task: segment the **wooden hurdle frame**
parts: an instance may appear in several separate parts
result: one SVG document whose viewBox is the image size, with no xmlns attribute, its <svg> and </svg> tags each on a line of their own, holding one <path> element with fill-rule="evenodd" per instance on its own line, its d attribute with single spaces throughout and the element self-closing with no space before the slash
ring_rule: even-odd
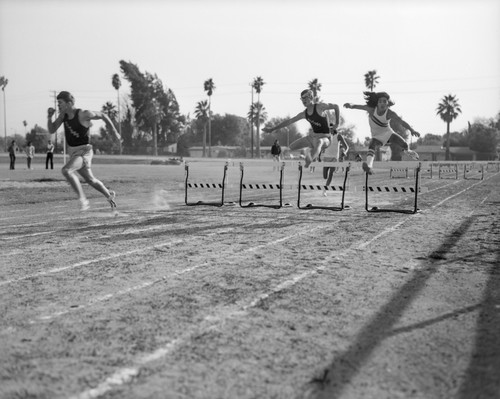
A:
<svg viewBox="0 0 500 399">
<path fill-rule="evenodd" d="M 401 187 L 402 188 L 378 187 L 369 187 L 369 174 L 365 173 L 366 177 L 364 189 L 365 193 L 365 210 L 368 212 L 373 212 L 377 213 L 384 212 L 388 212 L 408 214 L 415 214 L 420 211 L 418 208 L 419 177 L 421 167 L 420 162 L 418 166 L 415 170 L 415 186 L 407 188 Z M 401 192 L 405 193 L 409 192 L 414 193 L 414 204 L 413 209 L 409 210 L 401 209 L 382 209 L 375 206 L 371 208 L 369 206 L 369 192 Z"/>
<path fill-rule="evenodd" d="M 345 205 L 344 201 L 345 197 L 346 185 L 348 179 L 348 175 L 350 170 L 350 162 L 344 169 L 345 171 L 343 185 L 341 186 L 325 186 L 307 185 L 303 185 L 302 182 L 303 169 L 302 164 L 299 163 L 298 169 L 299 169 L 298 193 L 297 202 L 297 207 L 303 210 L 322 209 L 334 211 L 342 211 L 345 209 L 350 209 L 350 205 Z M 306 189 L 309 188 L 313 189 L 318 188 L 322 188 L 326 190 L 338 191 L 342 191 L 342 197 L 340 206 L 320 206 L 309 204 L 305 206 L 301 206 L 300 202 L 301 194 L 301 189 Z"/>
<path fill-rule="evenodd" d="M 464 164 L 464 171 L 463 178 L 466 179 L 470 180 L 472 178 L 468 177 L 467 178 L 467 173 L 472 171 L 476 169 L 474 166 L 477 164 L 471 163 L 469 164 Z M 481 174 L 479 180 L 484 180 L 484 165 L 482 164 L 478 166 L 480 170 L 476 173 L 480 173 Z M 477 180 L 479 179 L 474 179 Z"/>
<path fill-rule="evenodd" d="M 391 167 L 390 170 L 390 178 L 408 178 L 409 176 L 409 169 L 408 167 L 402 168 L 395 168 Z M 404 177 L 400 176 L 393 176 L 393 172 L 405 172 L 405 176 Z"/>
<path fill-rule="evenodd" d="M 443 179 L 442 174 L 443 173 L 455 173 L 455 179 L 458 179 L 458 169 L 459 171 L 458 163 L 439 163 L 438 175 L 439 179 Z M 445 168 L 449 168 L 453 165 L 454 169 L 442 169 Z"/>
<path fill-rule="evenodd" d="M 222 207 L 224 205 L 225 183 L 227 174 L 228 166 L 228 162 L 226 162 L 224 166 L 222 182 L 220 184 L 214 183 L 196 183 L 192 184 L 188 182 L 189 174 L 189 166 L 187 162 L 185 164 L 185 204 L 188 206 L 197 206 L 201 205 Z M 211 202 L 199 201 L 191 203 L 188 202 L 188 187 L 197 188 L 221 188 L 221 200 L 216 202 Z"/>
</svg>

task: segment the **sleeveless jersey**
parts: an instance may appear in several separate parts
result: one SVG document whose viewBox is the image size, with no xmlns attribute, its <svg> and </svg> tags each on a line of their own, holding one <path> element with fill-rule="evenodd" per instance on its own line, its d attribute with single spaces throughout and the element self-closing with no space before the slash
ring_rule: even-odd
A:
<svg viewBox="0 0 500 399">
<path fill-rule="evenodd" d="M 68 146 L 73 147 L 90 144 L 90 135 L 89 128 L 82 125 L 79 121 L 78 114 L 79 116 L 80 109 L 77 109 L 73 118 L 69 120 L 67 114 L 65 115 L 63 120 L 64 126 L 65 136 Z"/>
<path fill-rule="evenodd" d="M 373 113 L 368 115 L 369 121 L 372 137 L 376 139 L 382 143 L 382 145 L 385 145 L 389 139 L 391 135 L 395 133 L 391 127 L 389 123 L 391 119 L 387 119 L 387 114 L 388 110 L 382 115 L 376 115 L 376 108 Z"/>
<path fill-rule="evenodd" d="M 305 119 L 310 123 L 314 133 L 318 133 L 327 134 L 329 133 L 329 127 L 327 118 L 318 114 L 316 108 L 316 104 L 314 104 L 314 107 L 312 115 L 308 115 L 307 110 L 307 109 L 303 112 L 305 112 Z"/>
</svg>

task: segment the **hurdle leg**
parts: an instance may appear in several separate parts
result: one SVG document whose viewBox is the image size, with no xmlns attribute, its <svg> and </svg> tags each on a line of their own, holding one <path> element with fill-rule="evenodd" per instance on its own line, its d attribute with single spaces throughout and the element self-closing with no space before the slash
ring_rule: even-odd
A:
<svg viewBox="0 0 500 399">
<path fill-rule="evenodd" d="M 224 205 L 225 186 L 226 178 L 228 167 L 228 163 L 224 164 L 223 176 L 221 186 L 221 202 L 207 202 L 203 201 L 191 202 L 193 203 L 188 202 L 188 193 L 189 181 L 188 183 L 189 175 L 189 166 L 186 161 L 185 168 L 185 204 L 188 206 L 196 206 L 200 205 L 211 206 L 215 206 L 220 207 Z"/>
</svg>

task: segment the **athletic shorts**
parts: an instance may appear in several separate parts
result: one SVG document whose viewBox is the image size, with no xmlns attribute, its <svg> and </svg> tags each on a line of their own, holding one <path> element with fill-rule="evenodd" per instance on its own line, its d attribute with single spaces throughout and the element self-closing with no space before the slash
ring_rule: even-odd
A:
<svg viewBox="0 0 500 399">
<path fill-rule="evenodd" d="M 69 171 L 75 171 L 79 170 L 83 168 L 90 169 L 93 156 L 93 149 L 91 144 L 86 144 L 88 145 L 84 145 L 73 147 L 68 147 L 68 150 L 70 158 L 64 167 L 66 169 Z"/>
</svg>

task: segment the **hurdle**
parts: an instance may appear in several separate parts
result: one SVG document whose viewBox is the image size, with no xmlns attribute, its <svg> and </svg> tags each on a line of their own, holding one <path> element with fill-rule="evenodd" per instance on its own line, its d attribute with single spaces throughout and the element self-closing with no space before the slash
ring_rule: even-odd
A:
<svg viewBox="0 0 500 399">
<path fill-rule="evenodd" d="M 350 206 L 344 203 L 346 187 L 346 182 L 347 182 L 351 164 L 349 162 L 348 166 L 341 166 L 345 171 L 344 180 L 342 186 L 333 186 L 311 185 L 302 184 L 302 180 L 303 170 L 302 164 L 299 163 L 298 170 L 299 168 L 298 194 L 297 203 L 297 207 L 302 210 L 321 209 L 329 210 L 334 211 L 341 211 L 345 209 L 350 209 Z M 341 203 L 340 206 L 321 206 L 309 204 L 305 206 L 301 206 L 300 200 L 301 198 L 301 189 L 308 190 L 306 189 L 315 190 L 320 190 L 322 189 L 328 191 L 330 190 L 335 191 L 341 191 L 342 193 Z"/>
<path fill-rule="evenodd" d="M 500 162 L 498 161 L 490 161 L 492 162 L 487 162 L 486 167 L 486 171 L 489 172 L 490 170 L 490 166 L 493 170 L 492 171 L 500 172 Z"/>
<path fill-rule="evenodd" d="M 402 168 L 397 168 L 391 167 L 390 170 L 390 178 L 408 178 L 409 176 L 408 171 L 409 173 L 409 169 L 408 167 Z M 404 172 L 404 176 L 395 176 L 394 173 L 397 172 Z"/>
<path fill-rule="evenodd" d="M 475 178 L 473 179 L 478 180 L 484 180 L 484 164 L 478 165 L 474 163 L 469 163 L 471 164 L 464 164 L 464 176 L 463 174 L 464 179 L 471 179 L 470 174 L 468 177 L 467 173 L 472 173 L 476 172 L 476 174 L 480 174 L 480 175 L 479 179 Z M 476 166 L 479 167 L 479 170 L 476 170 Z"/>
<path fill-rule="evenodd" d="M 244 165 L 242 161 L 240 164 L 240 170 L 241 174 L 240 181 L 240 190 L 239 203 L 240 207 L 244 208 L 257 207 L 264 207 L 276 209 L 280 209 L 284 206 L 282 193 L 283 191 L 283 175 L 285 164 L 285 162 L 281 162 L 280 169 L 280 180 L 279 184 L 263 184 L 259 183 L 253 184 L 247 184 L 243 183 L 244 177 Z M 279 204 L 257 204 L 253 202 L 250 202 L 245 205 L 243 203 L 243 189 L 279 189 Z M 285 206 L 289 206 L 289 204 L 285 204 Z"/>
<path fill-rule="evenodd" d="M 423 162 L 423 169 L 421 169 L 421 175 L 420 173 L 421 178 L 428 178 L 432 179 L 433 177 L 433 167 L 437 166 L 438 168 L 439 164 L 440 163 L 433 162 L 429 163 L 425 162 L 424 164 Z M 425 172 L 429 173 L 429 175 L 424 175 L 424 171 Z"/>
<path fill-rule="evenodd" d="M 455 179 L 458 179 L 458 173 L 459 169 L 457 163 L 439 163 L 438 175 L 439 179 L 443 179 L 442 174 L 445 173 L 454 173 L 455 177 Z"/>
<path fill-rule="evenodd" d="M 222 182 L 220 183 L 188 183 L 189 175 L 189 166 L 187 162 L 185 164 L 185 204 L 188 206 L 198 206 L 198 205 L 222 207 L 224 204 L 225 185 L 227 172 L 228 168 L 228 162 L 226 162 L 224 166 Z M 206 188 L 210 189 L 215 188 L 221 188 L 221 200 L 216 202 L 207 202 L 203 201 L 191 202 L 193 203 L 188 202 L 188 188 Z"/>
<path fill-rule="evenodd" d="M 420 162 L 418 166 L 415 170 L 415 187 L 373 187 L 369 186 L 369 174 L 365 173 L 366 177 L 364 189 L 365 193 L 365 210 L 369 212 L 374 212 L 378 213 L 383 212 L 388 212 L 408 214 L 414 214 L 420 211 L 417 206 L 418 198 L 418 192 L 420 191 L 419 184 L 419 175 L 421 167 Z M 369 192 L 383 192 L 390 193 L 394 192 L 401 193 L 414 193 L 414 204 L 413 209 L 382 209 L 376 206 L 369 208 Z"/>
</svg>

